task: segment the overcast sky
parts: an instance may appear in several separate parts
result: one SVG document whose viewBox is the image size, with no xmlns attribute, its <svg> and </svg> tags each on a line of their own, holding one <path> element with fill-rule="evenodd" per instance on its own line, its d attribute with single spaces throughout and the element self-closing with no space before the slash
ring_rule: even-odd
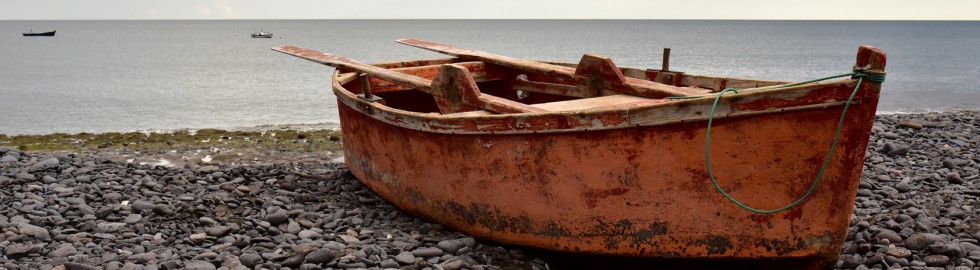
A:
<svg viewBox="0 0 980 270">
<path fill-rule="evenodd" d="M 0 0 L 0 20 L 50 20 L 185 19 L 767 19 L 840 20 L 980 20 L 980 0 L 718 0 L 600 0 L 592 1 L 570 0 L 323 0 Z"/>
</svg>

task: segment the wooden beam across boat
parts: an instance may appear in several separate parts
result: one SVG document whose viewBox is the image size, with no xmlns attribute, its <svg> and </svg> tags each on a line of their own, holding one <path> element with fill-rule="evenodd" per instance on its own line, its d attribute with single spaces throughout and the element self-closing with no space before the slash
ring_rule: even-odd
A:
<svg viewBox="0 0 980 270">
<path fill-rule="evenodd" d="M 548 112 L 546 110 L 498 97 L 481 93 L 477 87 L 476 83 L 469 71 L 464 66 L 449 64 L 443 65 L 436 77 L 431 80 L 375 66 L 364 64 L 349 58 L 289 45 L 272 48 L 273 50 L 318 63 L 338 68 L 344 68 L 368 74 L 370 76 L 413 88 L 434 95 L 442 113 L 454 113 L 470 111 L 480 109 L 498 113 L 529 113 Z"/>
<path fill-rule="evenodd" d="M 559 82 L 567 84 L 575 84 L 596 96 L 603 89 L 596 89 L 602 87 L 627 94 L 653 98 L 661 98 L 673 96 L 684 96 L 706 94 L 706 90 L 693 88 L 673 86 L 640 79 L 625 77 L 619 69 L 609 58 L 590 54 L 585 54 L 577 69 L 530 60 L 522 59 L 432 42 L 413 39 L 401 39 L 396 41 L 407 45 L 445 54 L 468 60 L 477 60 L 534 73 L 541 73 L 556 78 Z"/>
</svg>

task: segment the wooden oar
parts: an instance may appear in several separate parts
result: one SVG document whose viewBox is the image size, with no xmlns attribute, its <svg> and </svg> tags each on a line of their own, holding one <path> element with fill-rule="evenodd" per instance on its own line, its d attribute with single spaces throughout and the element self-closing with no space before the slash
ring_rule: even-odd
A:
<svg viewBox="0 0 980 270">
<path fill-rule="evenodd" d="M 640 79 L 625 77 L 615 64 L 608 58 L 589 54 L 584 55 L 577 69 L 534 61 L 505 56 L 443 44 L 413 39 L 401 39 L 396 42 L 469 60 L 476 60 L 534 73 L 541 73 L 549 76 L 553 76 L 560 82 L 577 84 L 582 88 L 588 88 L 587 92 L 593 93 L 592 97 L 598 95 L 602 89 L 608 89 L 627 94 L 653 98 L 662 98 L 670 96 L 682 96 L 703 94 L 708 91 L 699 89 L 683 87 L 678 87 Z"/>
<path fill-rule="evenodd" d="M 350 69 L 374 77 L 423 91 L 434 96 L 441 112 L 446 113 L 455 113 L 481 109 L 499 113 L 513 113 L 546 112 L 546 110 L 506 99 L 481 93 L 476 86 L 476 82 L 465 67 L 451 64 L 443 65 L 434 80 L 430 80 L 362 63 L 348 58 L 290 45 L 272 48 L 273 50 L 318 63 L 334 67 Z M 433 81 L 438 82 L 433 86 Z"/>
</svg>

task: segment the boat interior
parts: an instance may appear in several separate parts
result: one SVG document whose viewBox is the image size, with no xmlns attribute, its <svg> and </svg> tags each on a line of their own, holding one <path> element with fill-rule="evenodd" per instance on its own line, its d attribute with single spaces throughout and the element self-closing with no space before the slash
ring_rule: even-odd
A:
<svg viewBox="0 0 980 270">
<path fill-rule="evenodd" d="M 617 67 L 610 58 L 586 53 L 579 63 L 561 63 L 532 61 L 413 39 L 402 39 L 400 43 L 454 56 L 450 58 L 372 64 L 368 65 L 343 57 L 291 46 L 279 47 L 275 50 L 338 68 L 335 79 L 343 89 L 373 102 L 379 102 L 388 107 L 411 112 L 441 114 L 449 116 L 471 116 L 514 113 L 542 113 L 560 111 L 576 111 L 628 107 L 669 102 L 681 97 L 692 97 L 719 92 L 726 88 L 743 89 L 759 88 L 787 84 L 792 82 L 705 76 L 669 70 L 669 49 L 664 49 L 664 61 L 661 69 L 641 69 Z"/>
</svg>

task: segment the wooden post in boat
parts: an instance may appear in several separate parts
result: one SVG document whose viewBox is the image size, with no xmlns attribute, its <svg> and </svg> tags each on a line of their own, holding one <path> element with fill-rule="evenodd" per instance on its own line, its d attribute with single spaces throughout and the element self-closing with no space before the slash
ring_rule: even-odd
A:
<svg viewBox="0 0 980 270">
<path fill-rule="evenodd" d="M 362 99 L 366 100 L 370 102 L 382 102 L 383 104 L 383 99 L 372 94 L 370 84 L 370 78 L 367 73 L 358 73 L 359 78 L 362 85 L 362 94 L 357 96 Z"/>
<path fill-rule="evenodd" d="M 615 90 L 628 89 L 626 79 L 619 69 L 610 58 L 592 54 L 584 54 L 581 59 L 575 71 L 576 78 L 578 87 L 586 94 L 586 97 L 596 97 L 601 96 L 604 89 L 611 89 Z"/>
<path fill-rule="evenodd" d="M 458 65 L 450 64 L 446 64 L 441 66 L 439 71 L 432 82 L 433 95 L 437 97 L 435 100 L 439 108 L 442 113 L 455 113 L 473 111 L 479 109 L 475 106 L 469 104 L 478 104 L 478 99 L 480 92 L 475 82 L 466 68 Z"/>
<path fill-rule="evenodd" d="M 867 45 L 861 45 L 859 48 L 856 58 L 856 62 L 853 68 L 854 71 L 876 76 L 885 76 L 886 55 L 885 52 L 877 48 Z M 869 86 L 870 90 L 876 91 L 880 91 L 881 83 L 865 79 L 864 82 Z M 858 77 L 852 75 L 852 79 L 857 79 Z"/>
<path fill-rule="evenodd" d="M 661 71 L 669 71 L 669 62 L 670 48 L 664 48 L 663 53 L 662 63 L 662 67 Z"/>
</svg>

